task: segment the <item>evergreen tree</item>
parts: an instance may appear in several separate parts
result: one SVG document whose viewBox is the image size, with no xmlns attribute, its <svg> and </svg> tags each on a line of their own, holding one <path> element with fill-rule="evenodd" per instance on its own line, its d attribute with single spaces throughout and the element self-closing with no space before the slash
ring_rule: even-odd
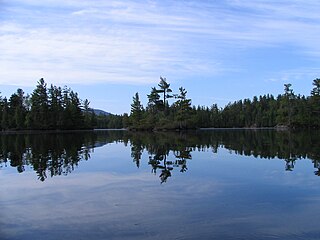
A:
<svg viewBox="0 0 320 240">
<path fill-rule="evenodd" d="M 217 104 L 213 104 L 210 109 L 210 114 L 209 127 L 219 127 L 221 125 L 220 116 L 220 112 Z"/>
<path fill-rule="evenodd" d="M 294 108 L 293 107 L 294 100 L 295 96 L 293 91 L 291 87 L 292 86 L 289 82 L 289 84 L 284 84 L 284 94 L 278 99 L 279 101 L 279 108 L 277 114 L 277 123 L 281 125 L 291 126 L 292 117 Z"/>
<path fill-rule="evenodd" d="M 79 98 L 77 93 L 73 91 L 70 92 L 71 108 L 72 126 L 73 130 L 75 128 L 80 128 L 80 129 L 84 127 L 84 120 L 82 112 L 81 100 Z"/>
<path fill-rule="evenodd" d="M 34 129 L 48 129 L 48 104 L 47 85 L 42 77 L 38 82 L 38 84 L 33 92 L 31 96 L 31 106 L 30 116 L 28 122 L 28 127 Z"/>
<path fill-rule="evenodd" d="M 161 110 L 161 107 L 163 103 L 160 100 L 160 95 L 158 93 L 159 91 L 154 87 L 153 87 L 150 94 L 148 96 L 147 94 L 148 99 L 148 103 L 147 107 L 150 112 L 155 113 L 159 110 Z"/>
<path fill-rule="evenodd" d="M 138 91 L 133 98 L 133 103 L 131 105 L 131 112 L 130 117 L 132 121 L 132 123 L 134 127 L 138 127 L 142 118 L 143 107 L 140 101 Z"/>
<path fill-rule="evenodd" d="M 311 92 L 311 96 L 314 97 L 320 97 L 320 80 L 319 78 L 315 78 L 317 79 L 314 79 L 312 84 L 313 84 L 314 87 L 313 88 Z"/>
<path fill-rule="evenodd" d="M 90 103 L 88 99 L 85 99 L 83 103 L 83 107 L 84 119 L 84 125 L 87 129 L 88 128 L 91 126 L 91 117 L 93 113 L 93 111 L 94 110 L 90 109 L 89 105 Z"/>
<path fill-rule="evenodd" d="M 178 96 L 177 95 L 178 100 L 175 103 L 176 106 L 178 110 L 177 109 L 177 113 L 176 118 L 179 123 L 179 127 L 180 129 L 185 128 L 187 128 L 187 121 L 188 121 L 190 117 L 191 103 L 191 99 L 187 99 L 186 97 L 187 91 L 182 87 L 180 87 L 179 90 L 180 92 Z"/>
<path fill-rule="evenodd" d="M 62 100 L 62 91 L 60 87 L 58 87 L 51 85 L 51 86 L 48 91 L 49 109 L 49 115 L 50 117 L 48 127 L 54 129 L 60 129 L 63 127 L 62 116 L 63 111 Z"/>
<path fill-rule="evenodd" d="M 166 110 L 168 105 L 167 100 L 167 98 L 171 98 L 174 96 L 168 93 L 171 93 L 172 91 L 170 88 L 170 84 L 168 84 L 166 78 L 160 76 L 160 81 L 158 85 L 160 88 L 161 89 L 156 91 L 159 93 L 162 93 L 163 95 L 163 102 L 164 110 Z"/>
<path fill-rule="evenodd" d="M 11 95 L 10 99 L 9 100 L 9 124 L 10 128 L 18 129 L 22 129 L 26 126 L 24 126 L 26 114 L 26 110 L 24 104 L 25 100 L 24 93 L 22 89 L 17 89 L 17 92 Z"/>
<path fill-rule="evenodd" d="M 316 79 L 314 79 L 312 84 L 314 86 L 311 92 L 310 104 L 310 108 L 312 113 L 311 118 L 311 125 L 316 126 L 320 126 L 320 79 L 318 78 Z"/>
<path fill-rule="evenodd" d="M 288 125 L 291 126 L 292 117 L 293 111 L 293 101 L 295 97 L 294 93 L 292 87 L 291 89 L 292 84 L 284 84 L 285 88 L 285 92 L 284 96 L 285 96 L 286 105 L 288 113 Z"/>
<path fill-rule="evenodd" d="M 7 98 L 5 98 L 3 99 L 2 108 L 2 112 L 1 127 L 3 130 L 7 130 L 9 127 L 9 108 L 7 100 Z"/>
</svg>

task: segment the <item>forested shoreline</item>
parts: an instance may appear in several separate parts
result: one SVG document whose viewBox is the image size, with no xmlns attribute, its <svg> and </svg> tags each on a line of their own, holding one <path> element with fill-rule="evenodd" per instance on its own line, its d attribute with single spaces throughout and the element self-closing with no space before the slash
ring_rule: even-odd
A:
<svg viewBox="0 0 320 240">
<path fill-rule="evenodd" d="M 52 85 L 49 88 L 43 78 L 40 78 L 36 87 L 30 95 L 25 95 L 24 91 L 19 88 L 16 92 L 11 95 L 9 99 L 0 97 L 0 127 L 2 131 L 14 131 L 37 130 L 71 130 L 92 129 L 101 126 L 101 128 L 106 128 L 110 123 L 117 127 L 117 122 L 119 122 L 119 116 L 114 115 L 110 116 L 96 116 L 93 111 L 89 106 L 90 103 L 88 99 L 82 100 L 79 98 L 78 94 L 66 86 L 62 88 Z"/>
<path fill-rule="evenodd" d="M 248 99 L 241 100 L 230 103 L 223 108 L 219 108 L 216 103 L 209 107 L 205 106 L 191 106 L 191 99 L 187 98 L 187 91 L 181 86 L 178 93 L 173 93 L 170 85 L 165 78 L 161 77 L 157 88 L 153 87 L 148 97 L 148 102 L 145 108 L 143 106 L 139 98 L 139 94 L 137 92 L 133 98 L 130 116 L 125 121 L 129 129 L 136 130 L 161 130 L 207 128 L 285 128 L 320 128 L 320 79 L 314 79 L 312 83 L 313 87 L 310 92 L 310 96 L 304 96 L 299 94 L 295 94 L 291 84 L 284 84 L 284 93 L 280 94 L 276 97 L 270 94 L 259 96 L 254 96 L 252 100 Z"/>
<path fill-rule="evenodd" d="M 295 94 L 291 84 L 284 84 L 284 92 L 276 97 L 270 94 L 237 101 L 228 104 L 223 108 L 219 108 L 216 103 L 209 106 L 192 106 L 192 100 L 187 97 L 187 90 L 181 86 L 176 93 L 171 88 L 165 77 L 160 77 L 160 81 L 157 87 L 151 87 L 151 93 L 147 95 L 148 101 L 145 108 L 141 102 L 138 91 L 133 97 L 130 114 L 117 115 L 111 114 L 107 116 L 103 115 L 95 115 L 88 99 L 81 100 L 76 92 L 65 86 L 63 88 L 52 85 L 48 87 L 43 78 L 39 79 L 37 86 L 30 95 L 25 95 L 22 89 L 17 89 L 16 93 L 12 94 L 9 99 L 0 97 L 0 127 L 2 131 L 43 130 L 78 130 L 100 128 L 126 128 L 130 130 L 148 130 L 152 131 L 171 130 L 181 130 L 203 128 L 286 128 L 320 128 L 320 79 L 313 79 L 310 96 Z"/>
</svg>

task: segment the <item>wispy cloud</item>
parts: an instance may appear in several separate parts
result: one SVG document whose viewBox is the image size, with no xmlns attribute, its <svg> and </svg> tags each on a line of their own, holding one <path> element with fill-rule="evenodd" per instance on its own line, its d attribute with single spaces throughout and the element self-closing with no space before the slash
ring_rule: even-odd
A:
<svg viewBox="0 0 320 240">
<path fill-rule="evenodd" d="M 58 84 L 71 83 L 89 84 L 103 82 L 142 84 L 157 80 L 158 76 L 164 73 L 173 77 L 182 79 L 191 75 L 202 76 L 211 76 L 236 66 L 226 66 L 224 61 L 236 52 L 267 46 L 291 45 L 302 54 L 311 57 L 319 57 L 320 51 L 319 15 L 320 3 L 300 1 L 262 1 L 228 0 L 219 2 L 179 1 L 64 1 L 13 0 L 15 1 L 4 1 L 4 14 L 1 18 L 0 35 L 0 68 L 0 83 L 33 85 L 38 78 L 44 77 Z"/>
<path fill-rule="evenodd" d="M 271 74 L 274 76 L 270 78 L 265 81 L 276 82 L 290 82 L 300 80 L 307 80 L 311 82 L 314 79 L 318 77 L 318 73 L 320 72 L 320 68 L 312 67 L 314 68 L 309 67 L 311 68 L 301 68 L 285 70 L 275 73 Z"/>
</svg>

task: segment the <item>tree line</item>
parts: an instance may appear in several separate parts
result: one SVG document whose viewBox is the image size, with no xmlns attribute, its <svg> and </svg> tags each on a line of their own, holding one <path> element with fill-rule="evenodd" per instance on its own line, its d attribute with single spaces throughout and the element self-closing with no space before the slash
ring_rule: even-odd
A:
<svg viewBox="0 0 320 240">
<path fill-rule="evenodd" d="M 223 108 L 219 108 L 217 104 L 210 106 L 192 106 L 191 99 L 187 97 L 187 90 L 181 86 L 177 92 L 173 92 L 166 78 L 160 76 L 160 81 L 157 87 L 152 87 L 150 92 L 147 96 L 148 102 L 144 108 L 138 92 L 133 97 L 130 113 L 121 115 L 95 115 L 88 99 L 81 100 L 76 92 L 65 86 L 63 88 L 52 85 L 49 88 L 43 78 L 39 80 L 37 86 L 30 95 L 25 95 L 22 89 L 17 89 L 16 93 L 12 94 L 9 99 L 0 97 L 0 130 L 38 130 L 112 128 L 127 128 L 131 130 L 177 130 L 201 128 L 234 128 L 275 127 L 298 128 L 320 128 L 320 79 L 313 79 L 312 88 L 309 96 L 295 94 L 291 84 L 284 84 L 284 92 L 276 97 L 270 94 L 237 101 L 228 104 Z"/>
<path fill-rule="evenodd" d="M 181 86 L 178 93 L 174 94 L 166 78 L 160 77 L 160 82 L 157 87 L 153 87 L 148 97 L 148 101 L 146 107 L 142 105 L 138 93 L 135 94 L 131 106 L 130 116 L 124 116 L 124 125 L 130 129 L 141 130 L 182 129 L 205 128 L 213 127 L 216 128 L 235 128 L 274 127 L 297 128 L 320 128 L 320 79 L 314 79 L 312 83 L 313 87 L 309 96 L 300 95 L 295 94 L 290 83 L 284 85 L 284 93 L 280 94 L 276 97 L 270 94 L 259 96 L 254 96 L 252 100 L 246 99 L 227 104 L 224 108 L 219 108 L 215 103 L 211 107 L 201 106 L 191 106 L 191 99 L 186 97 L 187 91 Z M 173 103 L 169 104 L 170 99 L 174 99 Z"/>
<path fill-rule="evenodd" d="M 16 93 L 12 94 L 9 99 L 0 97 L 0 130 L 51 130 L 82 129 L 105 128 L 122 128 L 122 117 L 116 115 L 104 116 L 100 115 L 96 116 L 89 105 L 90 103 L 88 99 L 82 100 L 79 98 L 78 94 L 66 86 L 62 88 L 52 85 L 48 87 L 44 79 L 40 78 L 36 87 L 30 95 L 26 95 L 22 89 L 17 89 Z"/>
</svg>

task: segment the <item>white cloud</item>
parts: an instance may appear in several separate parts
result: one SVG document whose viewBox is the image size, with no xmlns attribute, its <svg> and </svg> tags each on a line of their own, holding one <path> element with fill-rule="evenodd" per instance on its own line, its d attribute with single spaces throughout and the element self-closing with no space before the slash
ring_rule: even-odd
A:
<svg viewBox="0 0 320 240">
<path fill-rule="evenodd" d="M 308 68 L 301 68 L 284 70 L 277 73 L 273 73 L 271 78 L 266 81 L 275 82 L 288 82 L 299 81 L 306 82 L 311 84 L 312 80 L 318 77 L 318 73 L 320 72 L 320 68 L 312 67 Z"/>
<path fill-rule="evenodd" d="M 16 0 L 5 3 L 4 20 L 0 27 L 0 68 L 0 84 L 17 84 L 34 85 L 35 81 L 41 77 L 50 78 L 58 84 L 79 83 L 89 84 L 103 82 L 136 83 L 141 84 L 156 80 L 162 74 L 183 78 L 191 75 L 208 76 L 223 72 L 235 66 L 225 66 L 222 60 L 232 56 L 235 52 L 267 46 L 293 46 L 304 55 L 311 57 L 319 57 L 320 51 L 319 15 L 320 4 L 315 1 L 283 1 L 285 2 L 259 0 L 255 1 L 233 0 L 218 3 L 214 2 L 203 3 L 196 1 L 171 2 L 163 1 L 65 1 Z M 13 12 L 20 15 L 12 17 Z"/>
</svg>

